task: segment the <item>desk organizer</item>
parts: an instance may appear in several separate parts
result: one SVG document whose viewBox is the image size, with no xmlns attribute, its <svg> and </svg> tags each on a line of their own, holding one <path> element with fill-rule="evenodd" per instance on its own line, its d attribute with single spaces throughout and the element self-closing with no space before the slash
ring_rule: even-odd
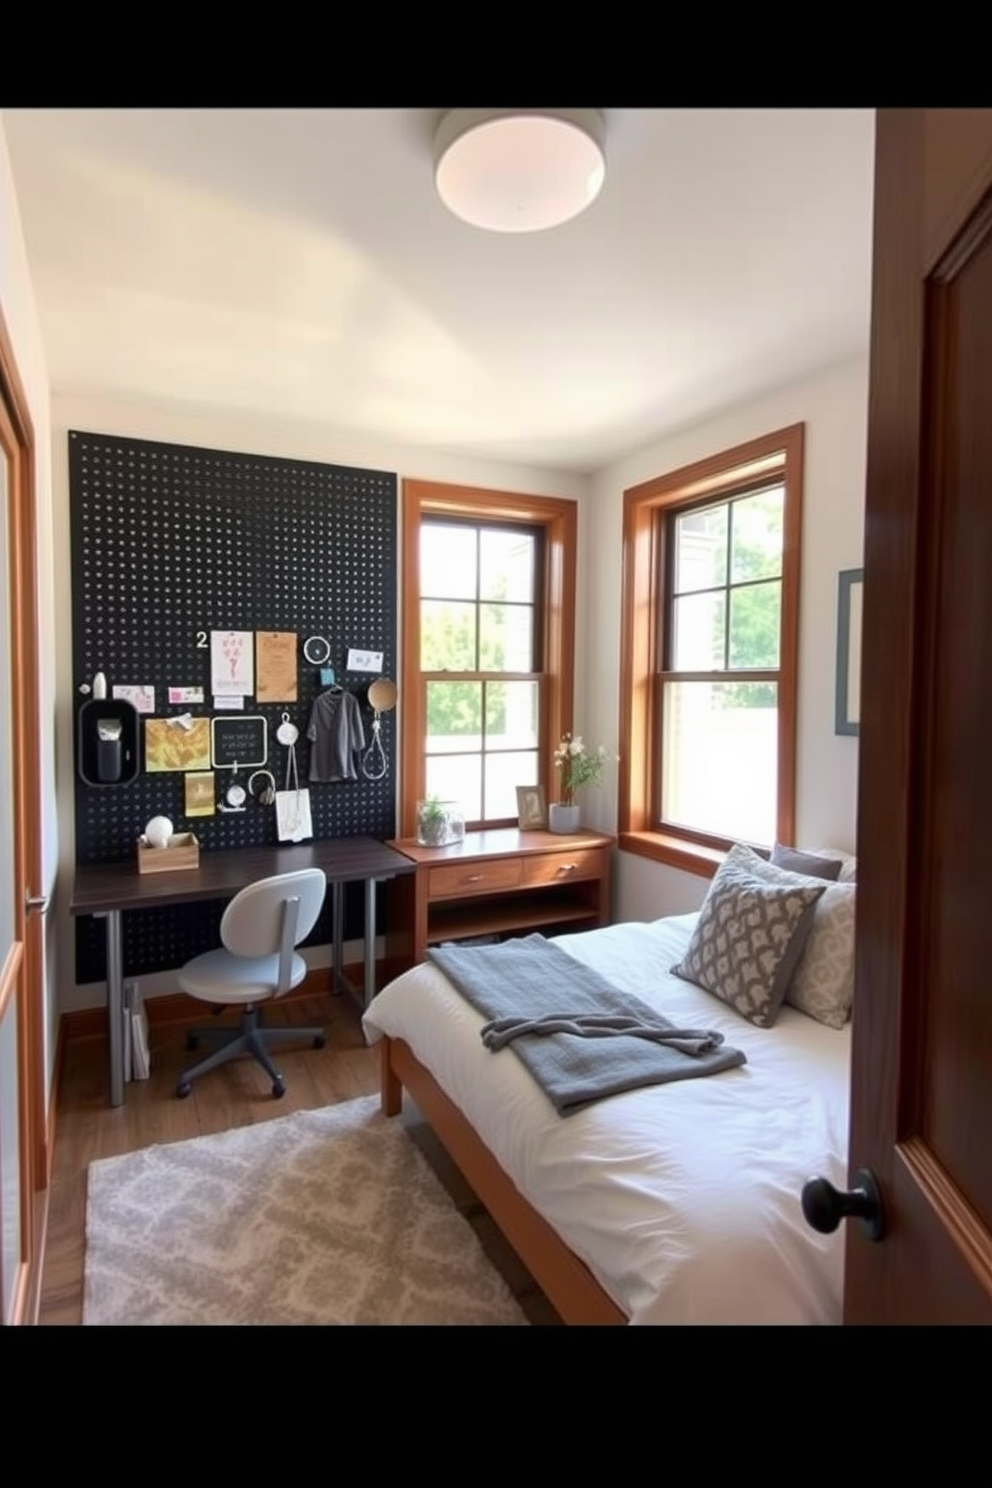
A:
<svg viewBox="0 0 992 1488">
<path fill-rule="evenodd" d="M 138 838 L 137 849 L 138 874 L 195 868 L 199 867 L 199 842 L 194 833 L 174 833 L 166 847 L 150 847 L 143 838 Z"/>
</svg>

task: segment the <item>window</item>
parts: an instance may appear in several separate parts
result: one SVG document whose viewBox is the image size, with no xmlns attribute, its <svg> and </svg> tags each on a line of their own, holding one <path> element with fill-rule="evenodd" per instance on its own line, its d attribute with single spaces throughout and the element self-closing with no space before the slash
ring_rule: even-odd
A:
<svg viewBox="0 0 992 1488">
<path fill-rule="evenodd" d="M 470 828 L 517 825 L 516 786 L 549 783 L 553 747 L 571 715 L 572 689 L 576 510 L 575 502 L 411 481 L 404 482 L 403 607 L 402 834 L 413 834 L 416 801 L 428 794 L 459 801 Z"/>
<path fill-rule="evenodd" d="M 702 873 L 711 873 L 730 843 L 739 839 L 761 846 L 792 840 L 795 808 L 796 685 L 803 428 L 800 424 L 625 491 L 624 549 L 621 755 L 630 762 L 620 792 L 620 842 L 626 849 Z"/>
</svg>

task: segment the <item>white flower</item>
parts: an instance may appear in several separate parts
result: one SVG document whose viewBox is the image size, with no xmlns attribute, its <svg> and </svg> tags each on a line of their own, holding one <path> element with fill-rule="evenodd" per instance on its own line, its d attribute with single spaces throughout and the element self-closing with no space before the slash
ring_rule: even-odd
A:
<svg viewBox="0 0 992 1488">
<path fill-rule="evenodd" d="M 593 751 L 587 748 L 581 735 L 573 736 L 565 732 L 554 751 L 554 762 L 559 775 L 561 796 L 563 802 L 570 803 L 576 790 L 585 785 L 600 785 L 608 755 L 605 746 L 601 745 Z"/>
</svg>

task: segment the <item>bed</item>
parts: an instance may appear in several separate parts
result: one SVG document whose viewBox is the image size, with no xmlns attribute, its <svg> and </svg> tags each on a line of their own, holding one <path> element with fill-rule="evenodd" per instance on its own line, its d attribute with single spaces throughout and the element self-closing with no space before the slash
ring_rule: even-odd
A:
<svg viewBox="0 0 992 1488">
<path fill-rule="evenodd" d="M 672 972 L 699 943 L 735 848 L 714 879 L 701 912 L 556 937 L 555 947 L 679 1026 L 714 1030 L 747 1061 L 717 1074 L 628 1090 L 561 1115 L 510 1046 L 492 1053 L 480 1037 L 487 1021 L 431 959 L 403 973 L 381 990 L 363 1016 L 366 1038 L 381 1048 L 383 1110 L 397 1115 L 406 1089 L 563 1318 L 568 1323 L 665 1324 L 838 1324 L 842 1319 L 843 1233 L 815 1233 L 803 1219 L 800 1197 L 804 1180 L 817 1173 L 846 1188 L 851 996 L 853 992 L 853 877 L 813 893 L 804 947 L 789 969 L 785 1000 L 800 983 L 814 995 L 781 1001 L 769 1026 L 760 1026 L 702 985 Z M 745 864 L 763 883 L 816 882 L 816 878 L 768 864 Z M 825 1014 L 824 989 L 835 996 Z"/>
</svg>

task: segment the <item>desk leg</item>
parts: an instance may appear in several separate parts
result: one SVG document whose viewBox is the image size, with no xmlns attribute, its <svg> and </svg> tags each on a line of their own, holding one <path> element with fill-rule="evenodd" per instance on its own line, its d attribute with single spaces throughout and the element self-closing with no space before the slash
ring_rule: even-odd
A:
<svg viewBox="0 0 992 1488">
<path fill-rule="evenodd" d="M 343 973 L 344 896 L 344 885 L 342 881 L 334 881 L 331 886 L 333 923 L 332 962 L 332 994 L 339 995 L 350 990 Z"/>
<path fill-rule="evenodd" d="M 121 1106 L 124 1102 L 124 1074 L 123 1051 L 124 1023 L 123 992 L 123 964 L 121 921 L 121 911 L 106 912 L 107 1009 L 109 1053 L 109 1096 L 111 1106 Z"/>
<path fill-rule="evenodd" d="M 364 1010 L 369 1007 L 375 995 L 376 935 L 376 881 L 373 877 L 365 880 L 365 909 L 363 1002 Z"/>
</svg>

